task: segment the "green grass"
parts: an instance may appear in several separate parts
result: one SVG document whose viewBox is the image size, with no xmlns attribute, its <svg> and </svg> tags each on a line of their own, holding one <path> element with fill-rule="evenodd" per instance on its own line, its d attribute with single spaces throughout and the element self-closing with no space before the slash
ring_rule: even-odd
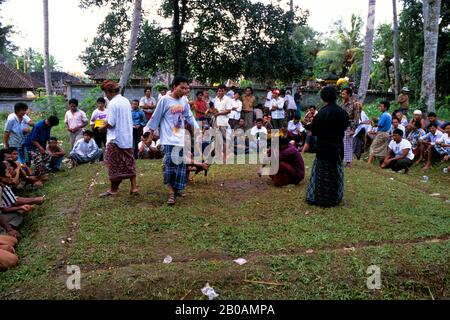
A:
<svg viewBox="0 0 450 320">
<path fill-rule="evenodd" d="M 49 201 L 38 211 L 27 218 L 23 231 L 24 239 L 17 250 L 22 262 L 19 267 L 0 274 L 0 299 L 182 299 L 203 299 L 200 290 L 208 280 L 223 299 L 431 299 L 448 299 L 449 275 L 450 176 L 442 174 L 440 164 L 426 174 L 431 178 L 428 183 L 421 182 L 422 170 L 414 167 L 408 175 L 397 174 L 357 161 L 351 169 L 346 169 L 346 191 L 344 205 L 328 210 L 307 206 L 304 201 L 306 184 L 278 189 L 268 184 L 268 178 L 258 178 L 253 165 L 213 166 L 207 183 L 200 175 L 187 189 L 188 197 L 180 200 L 175 208 L 165 206 L 166 192 L 162 182 L 161 161 L 139 161 L 138 167 L 141 195 L 137 197 L 128 196 L 129 185 L 123 184 L 120 198 L 99 200 L 98 195 L 107 188 L 107 172 L 99 165 L 84 166 L 59 174 L 49 182 L 41 192 L 47 194 Z M 82 273 L 82 291 L 69 291 L 66 287 L 66 265 L 79 265 Z M 382 273 L 382 288 L 379 292 L 366 289 L 367 266 L 378 265 Z M 232 262 L 241 256 L 250 262 L 242 267 Z M 174 258 L 174 263 L 165 266 L 162 261 L 168 254 Z M 280 283 L 276 286 L 249 282 L 248 280 Z M 310 169 L 313 158 L 308 154 L 306 164 Z M 68 237 L 72 238 L 72 244 L 61 244 Z M 441 238 L 440 242 L 424 242 L 433 238 Z M 434 193 L 440 193 L 439 197 L 430 197 Z M 356 250 L 341 250 L 352 247 Z"/>
</svg>

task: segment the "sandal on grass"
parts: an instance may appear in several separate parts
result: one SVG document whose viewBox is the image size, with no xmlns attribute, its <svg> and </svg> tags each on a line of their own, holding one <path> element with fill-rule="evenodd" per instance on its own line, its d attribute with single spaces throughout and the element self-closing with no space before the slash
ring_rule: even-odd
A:
<svg viewBox="0 0 450 320">
<path fill-rule="evenodd" d="M 175 205 L 176 200 L 175 199 L 175 193 L 170 193 L 169 196 L 167 203 L 169 205 Z"/>
<path fill-rule="evenodd" d="M 112 193 L 108 191 L 106 192 L 105 192 L 101 194 L 100 193 L 100 198 L 105 198 L 110 197 L 116 195 L 115 193 Z"/>
</svg>

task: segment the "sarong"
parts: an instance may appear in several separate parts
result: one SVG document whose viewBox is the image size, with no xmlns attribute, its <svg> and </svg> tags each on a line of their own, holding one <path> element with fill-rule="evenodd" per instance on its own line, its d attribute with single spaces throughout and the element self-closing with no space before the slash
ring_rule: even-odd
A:
<svg viewBox="0 0 450 320">
<path fill-rule="evenodd" d="M 390 136 L 388 132 L 378 132 L 371 146 L 370 154 L 371 156 L 380 157 L 384 158 L 386 155 L 388 144 L 389 144 Z"/>
<path fill-rule="evenodd" d="M 342 202 L 344 194 L 344 173 L 343 166 L 340 162 L 316 159 L 313 165 L 310 181 L 307 190 L 307 196 L 306 200 L 308 204 L 323 207 L 333 207 L 338 205 Z"/>
<path fill-rule="evenodd" d="M 113 182 L 117 182 L 121 181 L 125 179 L 130 179 L 136 177 L 136 168 L 134 156 L 133 149 L 122 149 L 112 142 L 107 145 L 106 156 L 106 163 L 108 171 L 109 180 Z"/>
<path fill-rule="evenodd" d="M 353 133 L 351 133 L 351 129 L 349 128 L 348 128 L 345 133 L 344 140 L 343 139 L 344 145 L 344 162 L 349 163 L 351 163 L 353 159 Z"/>
<path fill-rule="evenodd" d="M 176 190 L 184 190 L 186 186 L 187 174 L 187 168 L 186 163 L 183 158 L 183 148 L 169 145 L 163 146 L 164 153 L 163 166 L 163 170 L 164 184 L 169 185 Z M 173 159 L 173 156 L 172 152 L 174 148 L 179 148 L 180 150 L 178 154 L 180 162 L 178 159 Z M 179 164 L 175 163 L 182 162 Z"/>
</svg>

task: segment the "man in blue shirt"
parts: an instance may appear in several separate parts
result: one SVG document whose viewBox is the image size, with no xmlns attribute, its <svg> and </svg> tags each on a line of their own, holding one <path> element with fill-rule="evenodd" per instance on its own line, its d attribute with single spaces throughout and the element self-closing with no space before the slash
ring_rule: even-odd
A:
<svg viewBox="0 0 450 320">
<path fill-rule="evenodd" d="M 138 146 L 141 141 L 141 140 L 143 133 L 143 129 L 146 125 L 147 124 L 147 120 L 144 112 L 139 108 L 139 103 L 141 103 L 137 100 L 133 100 L 132 105 L 132 110 L 133 132 L 133 139 L 134 155 L 135 159 L 138 159 L 139 151 L 139 150 Z"/>
<path fill-rule="evenodd" d="M 31 133 L 27 137 L 25 141 L 25 146 L 28 151 L 29 158 L 32 162 L 35 168 L 35 173 L 37 177 L 41 177 L 45 174 L 52 157 L 51 154 L 46 151 L 47 142 L 50 140 L 51 128 L 59 125 L 59 121 L 58 117 L 54 116 L 50 116 L 49 118 L 41 121 L 36 124 L 33 129 Z"/>
<path fill-rule="evenodd" d="M 380 102 L 380 110 L 382 113 L 378 123 L 378 129 L 377 134 L 371 146 L 369 159 L 368 160 L 368 164 L 372 164 L 375 157 L 379 157 L 384 159 L 386 157 L 387 149 L 388 145 L 390 141 L 390 136 L 389 131 L 391 130 L 392 122 L 392 118 L 388 111 L 390 107 L 390 102 L 386 101 Z"/>
</svg>

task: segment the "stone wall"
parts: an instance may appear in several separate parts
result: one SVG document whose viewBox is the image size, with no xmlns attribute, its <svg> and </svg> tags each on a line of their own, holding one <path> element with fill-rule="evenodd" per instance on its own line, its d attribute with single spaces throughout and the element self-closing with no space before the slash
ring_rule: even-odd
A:
<svg viewBox="0 0 450 320">
<path fill-rule="evenodd" d="M 97 87 L 96 85 L 88 84 L 77 85 L 73 84 L 67 84 L 67 99 L 69 100 L 73 98 L 77 99 L 77 100 L 81 101 L 88 97 L 93 89 Z M 144 91 L 146 87 L 144 86 L 133 86 L 131 87 L 127 87 L 125 93 L 125 97 L 130 100 L 139 99 L 144 96 Z M 157 98 L 158 93 L 155 93 Z M 99 97 L 103 96 L 100 93 Z"/>
<path fill-rule="evenodd" d="M 15 104 L 20 102 L 25 103 L 30 107 L 33 107 L 33 99 L 21 98 L 12 98 L 0 97 L 0 113 L 13 113 Z"/>
</svg>

